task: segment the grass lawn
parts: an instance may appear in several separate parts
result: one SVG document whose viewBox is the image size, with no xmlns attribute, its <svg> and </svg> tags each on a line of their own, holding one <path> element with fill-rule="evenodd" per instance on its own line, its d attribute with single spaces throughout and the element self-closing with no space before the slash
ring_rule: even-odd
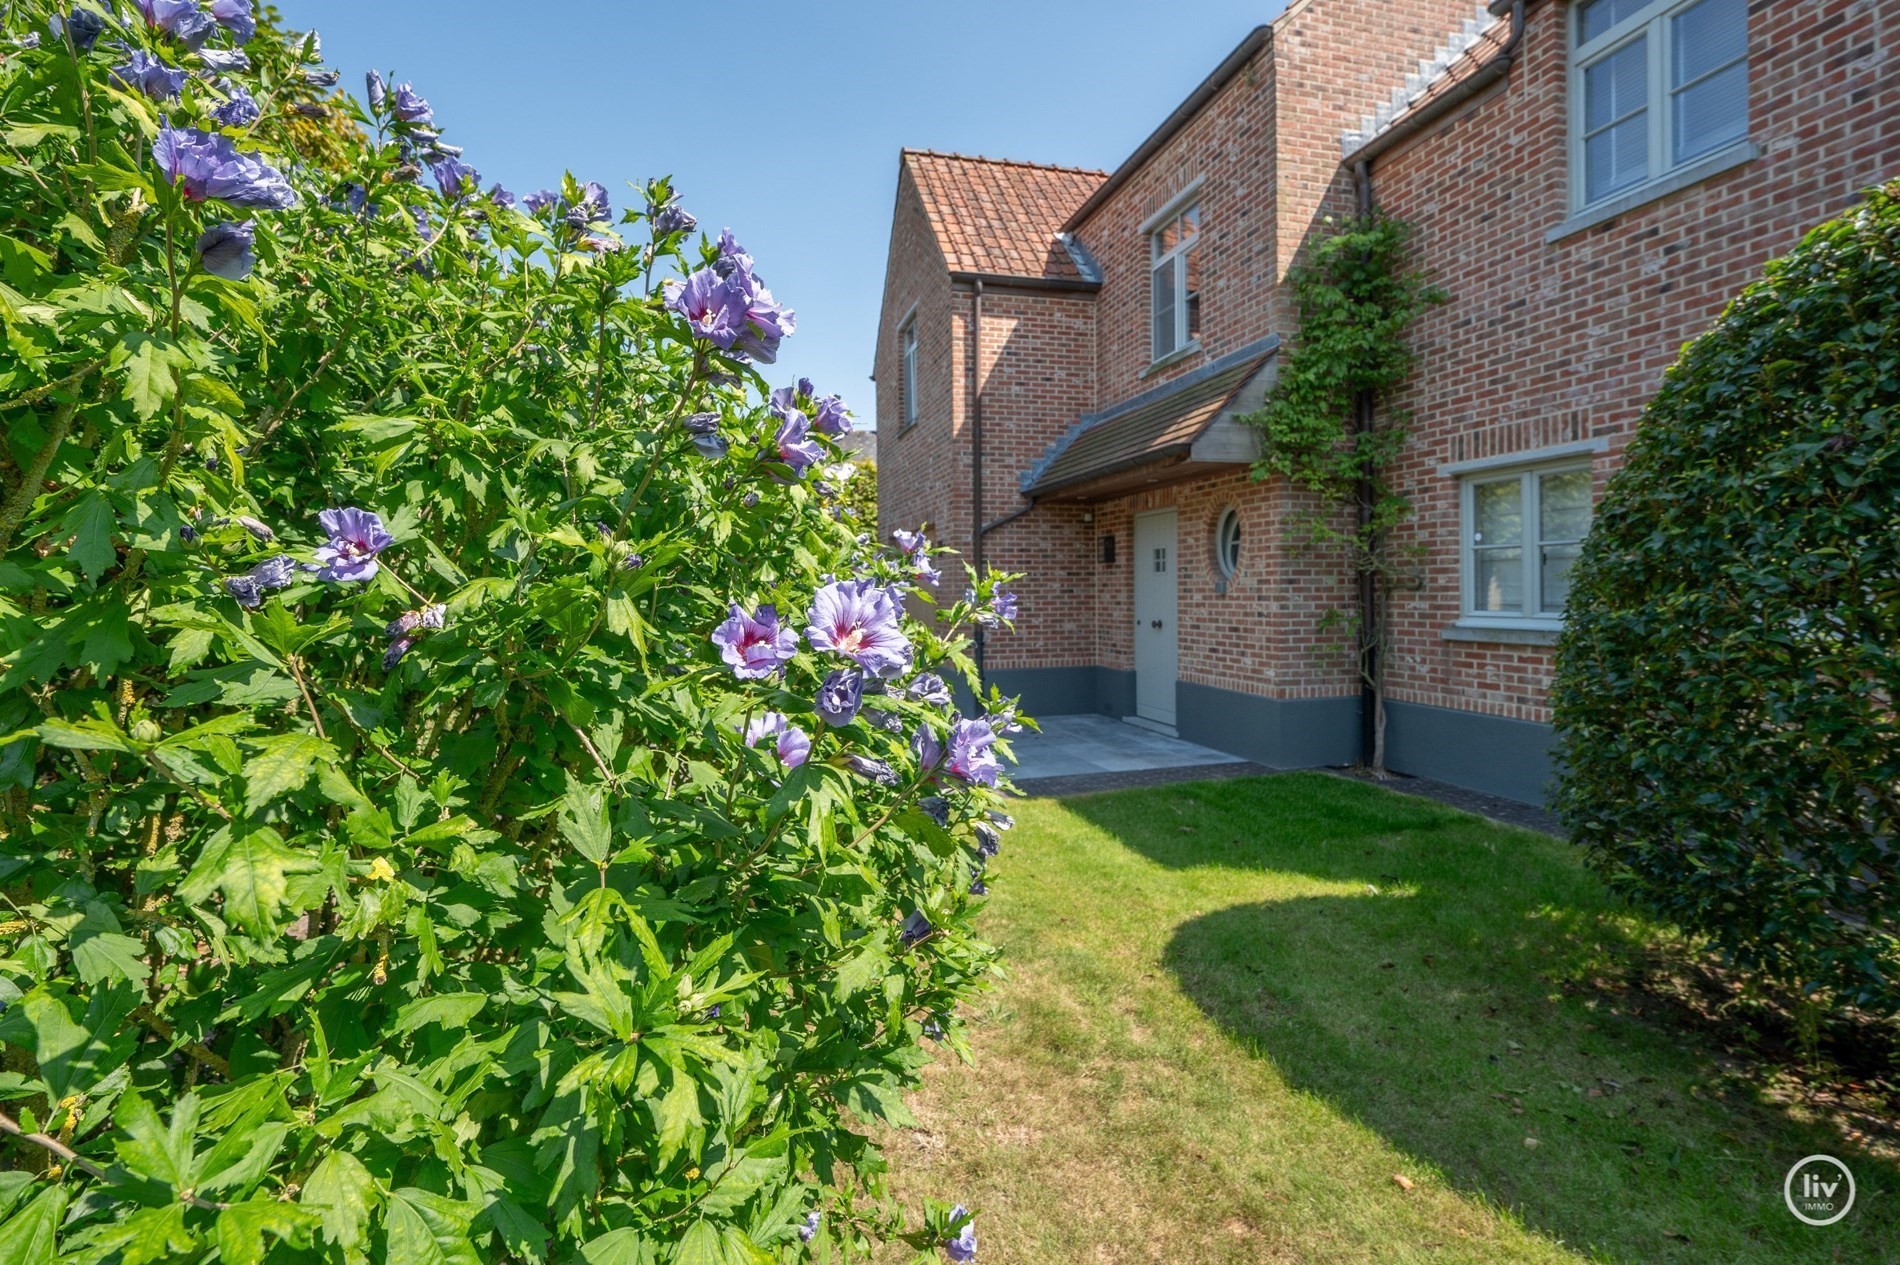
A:
<svg viewBox="0 0 1900 1265">
<path fill-rule="evenodd" d="M 986 926 L 1007 949 L 1010 976 L 971 1019 L 975 1066 L 940 1065 L 912 1103 L 922 1127 L 887 1138 L 899 1194 L 960 1200 L 976 1208 L 983 1264 L 1534 1261 L 1900 1262 L 1900 1168 L 1854 1149 L 1830 1128 L 1718 1086 L 1718 1055 L 1693 1034 L 1638 1014 L 1629 997 L 1594 984 L 1654 934 L 1608 899 L 1568 845 L 1433 804 L 1318 773 L 1025 802 L 1005 846 Z M 1782 1180 L 1791 1163 L 1816 1151 L 1844 1158 L 1859 1183 L 1855 1210 L 1831 1228 L 1804 1227 L 1782 1205 Z"/>
</svg>

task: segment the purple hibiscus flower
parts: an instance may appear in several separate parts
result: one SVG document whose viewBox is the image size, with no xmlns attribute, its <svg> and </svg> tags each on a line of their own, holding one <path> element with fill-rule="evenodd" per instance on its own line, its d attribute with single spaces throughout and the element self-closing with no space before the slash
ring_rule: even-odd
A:
<svg viewBox="0 0 1900 1265">
<path fill-rule="evenodd" d="M 196 248 L 201 265 L 206 272 L 224 279 L 235 281 L 248 277 L 255 264 L 253 249 L 256 228 L 251 221 L 216 223 L 203 232 L 196 241 Z"/>
<path fill-rule="evenodd" d="M 684 424 L 696 448 L 702 456 L 714 460 L 724 457 L 729 450 L 729 442 L 718 432 L 719 414 L 707 412 L 692 415 L 685 420 Z"/>
<path fill-rule="evenodd" d="M 900 928 L 900 941 L 906 947 L 911 947 L 920 942 L 934 932 L 934 927 L 920 910 L 909 914 Z"/>
<path fill-rule="evenodd" d="M 487 196 L 492 203 L 505 209 L 514 209 L 517 203 L 516 195 L 497 182 L 488 191 Z"/>
<path fill-rule="evenodd" d="M 898 607 L 890 592 L 869 579 L 835 582 L 816 593 L 804 634 L 814 647 L 844 655 L 877 677 L 888 678 L 908 670 L 914 653 L 902 630 Z"/>
<path fill-rule="evenodd" d="M 392 110 L 395 118 L 407 124 L 426 125 L 433 121 L 432 109 L 428 101 L 415 91 L 410 83 L 404 82 L 389 89 L 389 95 L 393 102 Z"/>
<path fill-rule="evenodd" d="M 256 29 L 251 0 L 212 0 L 209 14 L 229 31 L 237 43 L 245 43 L 254 37 Z"/>
<path fill-rule="evenodd" d="M 712 342 L 722 350 L 730 350 L 743 332 L 748 311 L 743 295 L 710 269 L 702 269 L 691 274 L 684 282 L 670 280 L 665 287 L 667 306 L 685 318 L 694 335 Z"/>
<path fill-rule="evenodd" d="M 754 747 L 765 737 L 773 737 L 775 749 L 782 762 L 789 768 L 795 768 L 805 763 L 809 756 L 811 745 L 809 737 L 799 728 L 792 725 L 783 713 L 769 712 L 750 721 L 746 728 L 744 741 L 747 747 Z"/>
<path fill-rule="evenodd" d="M 590 180 L 584 185 L 581 199 L 565 215 L 564 220 L 570 227 L 583 228 L 592 223 L 608 219 L 611 214 L 609 198 L 603 185 Z"/>
<path fill-rule="evenodd" d="M 796 332 L 795 313 L 776 302 L 768 289 L 748 274 L 735 273 L 728 283 L 741 285 L 745 310 L 745 324 L 735 343 L 735 348 L 763 364 L 775 363 L 778 349 L 783 339 Z"/>
<path fill-rule="evenodd" d="M 889 763 L 885 761 L 857 754 L 850 754 L 845 757 L 845 763 L 855 772 L 881 785 L 892 786 L 898 785 L 902 780 Z"/>
<path fill-rule="evenodd" d="M 196 49 L 213 33 L 217 24 L 213 16 L 199 7 L 195 0 L 138 0 L 139 7 L 149 25 L 165 32 L 191 48 Z"/>
<path fill-rule="evenodd" d="M 947 685 L 941 677 L 935 674 L 927 673 L 921 675 L 911 682 L 906 691 L 909 696 L 920 701 L 939 706 L 948 706 L 951 701 L 951 694 Z"/>
<path fill-rule="evenodd" d="M 387 101 L 387 86 L 379 71 L 372 69 L 365 74 L 366 98 L 373 112 L 381 113 Z"/>
<path fill-rule="evenodd" d="M 377 514 L 354 507 L 328 509 L 319 514 L 319 523 L 330 537 L 327 543 L 316 550 L 315 555 L 321 566 L 317 577 L 327 582 L 358 582 L 373 579 L 379 570 L 375 555 L 392 543 L 393 539 Z"/>
<path fill-rule="evenodd" d="M 69 38 L 75 50 L 82 53 L 90 51 L 105 28 L 105 20 L 98 12 L 76 6 L 62 19 L 56 15 L 51 21 L 51 28 L 55 36 Z"/>
<path fill-rule="evenodd" d="M 659 235 L 690 232 L 698 226 L 696 217 L 672 200 L 662 206 L 649 206 L 649 216 L 654 232 Z"/>
<path fill-rule="evenodd" d="M 813 1241 L 822 1222 L 822 1214 L 816 1210 L 809 1212 L 804 1220 L 799 1226 L 797 1232 L 801 1242 L 808 1243 Z"/>
<path fill-rule="evenodd" d="M 292 582 L 298 569 L 295 560 L 287 555 L 278 555 L 254 566 L 244 575 L 228 577 L 223 581 L 224 588 L 240 605 L 250 609 L 261 608 L 264 592 L 285 587 Z"/>
<path fill-rule="evenodd" d="M 1001 771 L 1001 765 L 993 749 L 997 737 L 989 722 L 983 719 L 959 719 L 953 725 L 948 746 L 947 771 L 968 783 L 994 786 Z"/>
<path fill-rule="evenodd" d="M 1001 835 L 995 827 L 985 822 L 977 822 L 972 826 L 978 839 L 977 851 L 980 857 L 993 858 L 1000 852 Z"/>
<path fill-rule="evenodd" d="M 238 152 L 228 137 L 194 128 L 175 129 L 162 124 L 153 145 L 153 156 L 162 174 L 191 201 L 215 199 L 243 209 L 284 209 L 296 205 L 297 195 L 283 175 L 251 155 Z"/>
<path fill-rule="evenodd" d="M 478 171 L 455 156 L 446 154 L 430 163 L 430 169 L 443 195 L 453 199 L 461 198 L 467 189 L 479 183 L 480 175 Z"/>
<path fill-rule="evenodd" d="M 797 637 L 793 630 L 781 625 L 775 606 L 771 604 L 762 605 L 755 616 L 748 616 L 737 603 L 731 603 L 729 617 L 714 630 L 711 639 L 721 650 L 723 660 L 733 668 L 734 675 L 740 679 L 758 679 L 774 674 L 797 653 Z"/>
<path fill-rule="evenodd" d="M 178 97 L 187 79 L 187 72 L 167 66 L 163 61 L 140 50 L 130 50 L 128 62 L 114 68 L 112 74 L 122 84 L 156 101 L 169 101 Z"/>
<path fill-rule="evenodd" d="M 810 427 L 804 415 L 795 411 L 782 421 L 775 434 L 775 443 L 779 457 L 787 465 L 800 474 L 824 457 L 823 450 L 816 441 L 810 438 Z"/>
<path fill-rule="evenodd" d="M 241 50 L 205 48 L 198 51 L 199 59 L 207 69 L 220 74 L 247 71 L 251 68 L 251 62 L 247 54 Z M 226 84 L 220 83 L 219 87 L 224 88 Z"/>
<path fill-rule="evenodd" d="M 261 108 L 244 86 L 233 84 L 228 89 L 228 99 L 212 111 L 212 116 L 221 126 L 235 128 L 247 127 L 261 117 Z"/>
<path fill-rule="evenodd" d="M 949 824 L 950 805 L 945 797 L 933 795 L 919 801 L 918 807 L 940 827 L 947 828 Z"/>
<path fill-rule="evenodd" d="M 813 423 L 820 432 L 830 435 L 837 435 L 849 432 L 853 429 L 849 413 L 841 397 L 835 393 L 818 401 Z"/>
<path fill-rule="evenodd" d="M 944 1240 L 943 1246 L 945 1253 L 951 1261 L 964 1265 L 975 1260 L 977 1252 L 977 1241 L 972 1220 L 966 1220 L 956 1238 Z M 969 1216 L 967 1209 L 959 1204 L 952 1209 L 951 1219 L 953 1223 Z"/>
<path fill-rule="evenodd" d="M 838 669 L 829 674 L 821 685 L 814 702 L 821 718 L 832 727 L 840 727 L 850 723 L 862 706 L 864 676 L 855 669 Z"/>
<path fill-rule="evenodd" d="M 930 544 L 924 532 L 915 532 L 899 528 L 892 532 L 893 540 L 900 550 L 909 555 L 914 555 L 928 550 Z"/>
<path fill-rule="evenodd" d="M 531 213 L 537 214 L 548 207 L 558 205 L 561 200 L 560 195 L 551 190 L 543 189 L 529 193 L 523 197 L 523 205 Z"/>
<path fill-rule="evenodd" d="M 979 897 L 987 895 L 987 887 L 981 868 L 972 869 L 970 882 L 967 890 L 970 895 Z"/>
<path fill-rule="evenodd" d="M 942 762 L 945 754 L 942 744 L 933 731 L 926 725 L 919 725 L 911 738 L 911 747 L 917 758 L 920 769 L 928 770 L 934 768 Z"/>
<path fill-rule="evenodd" d="M 750 275 L 753 265 L 752 258 L 737 241 L 729 227 L 723 229 L 717 241 L 718 257 L 713 266 L 718 275 L 723 278 L 739 273 Z"/>
<path fill-rule="evenodd" d="M 1000 621 L 1013 621 L 1018 613 L 1018 598 L 1014 593 L 999 590 L 994 595 L 992 604 L 995 615 Z"/>
</svg>

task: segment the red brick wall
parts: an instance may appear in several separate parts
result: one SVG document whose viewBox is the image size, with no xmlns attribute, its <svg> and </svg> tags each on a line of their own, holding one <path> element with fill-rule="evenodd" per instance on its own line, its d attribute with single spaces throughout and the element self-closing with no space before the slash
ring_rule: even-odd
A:
<svg viewBox="0 0 1900 1265">
<path fill-rule="evenodd" d="M 1587 438 L 1603 438 L 1610 450 L 1594 459 L 1599 494 L 1679 346 L 1703 330 L 1735 292 L 1815 224 L 1849 206 L 1862 188 L 1900 173 L 1900 4 L 1889 0 L 1768 0 L 1752 4 L 1749 21 L 1751 138 L 1764 152 L 1752 162 L 1551 244 L 1544 239 L 1569 214 L 1566 104 L 1569 87 L 1564 4 L 1532 4 L 1523 49 L 1507 80 L 1374 167 L 1379 204 L 1418 226 L 1417 258 L 1453 296 L 1422 320 L 1415 335 L 1420 361 L 1399 404 L 1412 413 L 1413 436 L 1400 482 L 1419 510 L 1410 536 L 1428 548 L 1427 587 L 1401 609 L 1391 681 L 1394 698 L 1529 720 L 1545 720 L 1550 653 L 1544 649 L 1445 640 L 1442 634 L 1459 616 L 1457 482 L 1436 473 L 1441 464 Z"/>
<path fill-rule="evenodd" d="M 1133 518 L 1141 513 L 1173 507 L 1177 513 L 1176 567 L 1180 679 L 1214 687 L 1277 698 L 1333 697 L 1352 689 L 1351 655 L 1314 631 L 1325 610 L 1345 604 L 1351 596 L 1338 568 L 1317 557 L 1287 549 L 1288 517 L 1296 503 L 1278 483 L 1254 482 L 1244 470 L 1230 475 L 1169 486 L 1095 506 L 1094 532 L 1117 536 L 1117 561 L 1103 565 L 1094 554 L 1096 663 L 1132 671 Z M 1236 574 L 1222 594 L 1215 591 L 1221 575 L 1214 551 L 1217 520 L 1230 506 L 1239 512 L 1242 545 Z"/>
<path fill-rule="evenodd" d="M 1274 286 L 1274 239 L 1273 59 L 1270 44 L 1240 70 L 1206 107 L 1093 212 L 1076 232 L 1101 264 L 1105 281 L 1100 292 L 1095 408 L 1105 407 L 1271 333 L 1270 307 Z M 1140 226 L 1171 203 L 1198 178 L 1202 229 L 1200 252 L 1202 344 L 1205 354 L 1185 359 L 1144 378 L 1151 361 L 1150 243 Z"/>
<path fill-rule="evenodd" d="M 958 451 L 957 433 L 962 427 L 962 390 L 967 339 L 957 318 L 947 268 L 927 220 L 912 174 L 901 163 L 874 365 L 877 423 L 880 439 L 878 533 L 886 541 L 893 529 L 931 523 L 936 530 L 951 519 L 953 489 L 968 487 L 967 464 Z M 907 429 L 903 425 L 899 328 L 913 309 L 918 333 L 917 379 L 919 403 L 917 424 Z M 968 536 L 966 509 L 962 537 Z"/>
</svg>

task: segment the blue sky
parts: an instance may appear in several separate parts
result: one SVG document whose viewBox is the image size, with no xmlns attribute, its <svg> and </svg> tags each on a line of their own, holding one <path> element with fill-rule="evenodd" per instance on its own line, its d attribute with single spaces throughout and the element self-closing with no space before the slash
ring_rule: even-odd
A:
<svg viewBox="0 0 1900 1265">
<path fill-rule="evenodd" d="M 737 2 L 713 8 L 603 0 L 277 0 L 288 25 L 321 31 L 325 57 L 360 97 L 362 72 L 373 65 L 413 83 L 432 103 L 447 140 L 462 145 L 483 175 L 520 192 L 555 185 L 563 168 L 608 186 L 617 212 L 632 196 L 624 181 L 669 173 L 703 228 L 730 225 L 779 299 L 797 310 L 799 329 L 768 374 L 775 382 L 808 375 L 823 390 L 841 392 L 866 424 L 874 412 L 871 366 L 900 147 L 904 146 L 1114 169 L 1253 27 L 1277 15 L 1283 0 L 1199 0 L 1191 6 L 1112 0 L 1070 4 L 981 0 L 971 3 Z"/>
</svg>

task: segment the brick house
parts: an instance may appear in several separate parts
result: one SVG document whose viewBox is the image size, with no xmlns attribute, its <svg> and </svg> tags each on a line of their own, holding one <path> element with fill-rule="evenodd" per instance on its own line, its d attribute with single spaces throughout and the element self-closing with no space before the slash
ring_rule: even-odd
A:
<svg viewBox="0 0 1900 1265">
<path fill-rule="evenodd" d="M 1536 803 L 1549 779 L 1548 677 L 1569 559 L 1663 369 L 1762 265 L 1900 166 L 1900 0 L 1308 0 L 1297 0 L 1251 34 L 1113 174 L 907 150 L 901 157 L 877 357 L 881 531 L 926 522 L 938 539 L 1002 569 L 1026 572 L 1018 631 L 983 646 L 984 674 L 1035 712 L 1123 715 L 1280 768 L 1350 762 L 1361 755 L 1363 701 L 1351 658 L 1317 624 L 1357 600 L 1342 567 L 1287 543 L 1296 493 L 1250 475 L 1257 439 L 1238 419 L 1262 400 L 1298 324 L 1282 279 L 1324 219 L 1372 204 L 1416 226 L 1415 257 L 1452 296 L 1414 329 L 1418 365 L 1400 399 L 1413 431 L 1397 478 L 1417 510 L 1404 532 L 1424 549 L 1423 587 L 1394 608 L 1387 755 L 1391 767 Z"/>
</svg>

